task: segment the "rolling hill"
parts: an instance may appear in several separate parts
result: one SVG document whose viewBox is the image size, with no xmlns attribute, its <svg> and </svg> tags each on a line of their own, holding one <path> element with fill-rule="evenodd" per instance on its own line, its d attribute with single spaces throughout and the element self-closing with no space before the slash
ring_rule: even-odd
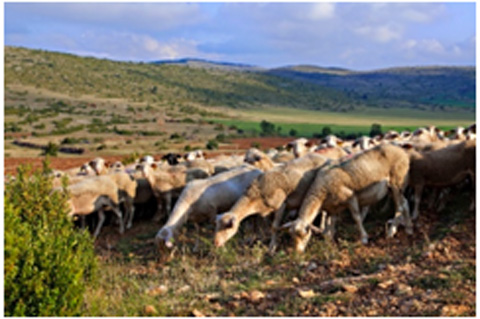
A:
<svg viewBox="0 0 480 319">
<path fill-rule="evenodd" d="M 325 111 L 346 112 L 367 107 L 398 108 L 443 111 L 474 111 L 475 101 L 475 67 L 421 67 L 358 72 L 336 68 L 324 68 L 313 66 L 293 66 L 268 70 L 225 62 L 215 62 L 192 59 L 146 63 L 118 62 L 59 53 L 5 46 L 5 86 L 20 85 L 40 88 L 73 96 L 89 95 L 105 98 L 124 98 L 134 102 L 144 102 L 162 105 L 187 105 L 225 107 L 237 109 L 251 109 L 265 107 L 283 107 Z"/>
</svg>

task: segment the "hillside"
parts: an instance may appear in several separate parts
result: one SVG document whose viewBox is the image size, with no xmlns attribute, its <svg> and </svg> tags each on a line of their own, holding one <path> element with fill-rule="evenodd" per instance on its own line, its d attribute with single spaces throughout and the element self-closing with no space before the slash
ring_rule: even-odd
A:
<svg viewBox="0 0 480 319">
<path fill-rule="evenodd" d="M 208 106 L 223 106 L 231 108 L 248 108 L 260 106 L 280 106 L 313 109 L 338 110 L 346 105 L 355 105 L 356 103 L 342 92 L 316 85 L 257 72 L 241 72 L 216 68 L 205 68 L 191 67 L 187 65 L 115 62 L 107 60 L 79 57 L 73 55 L 18 48 L 5 47 L 5 72 L 6 86 L 15 85 L 31 86 L 74 96 L 89 95 L 105 98 L 126 98 L 133 102 L 146 102 L 164 105 L 173 105 L 190 104 Z"/>
<path fill-rule="evenodd" d="M 362 104 L 380 107 L 404 107 L 416 109 L 453 110 L 460 107 L 470 111 L 475 109 L 475 67 L 432 67 L 396 68 L 365 72 L 357 72 L 335 68 L 320 68 L 312 66 L 294 66 L 270 70 L 268 74 L 319 85 L 319 86 L 331 88 L 344 93 L 350 98 Z"/>
<path fill-rule="evenodd" d="M 456 111 L 459 107 L 472 112 L 475 104 L 475 68 L 439 67 L 392 69 L 364 72 L 356 72 L 338 68 L 322 68 L 314 66 L 297 66 L 268 70 L 230 63 L 220 63 L 191 59 L 172 61 L 159 61 L 152 63 L 137 63 L 117 62 L 101 59 L 78 57 L 73 55 L 12 47 L 5 47 L 5 86 L 16 85 L 32 86 L 75 96 L 88 95 L 104 98 L 125 98 L 133 102 L 157 103 L 163 105 L 181 104 L 246 109 L 268 106 L 342 112 L 369 107 L 377 107 Z"/>
</svg>

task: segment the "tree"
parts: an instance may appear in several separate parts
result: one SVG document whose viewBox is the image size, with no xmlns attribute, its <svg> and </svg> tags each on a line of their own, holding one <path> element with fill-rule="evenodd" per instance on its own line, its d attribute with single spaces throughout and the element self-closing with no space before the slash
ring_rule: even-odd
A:
<svg viewBox="0 0 480 319">
<path fill-rule="evenodd" d="M 377 135 L 382 134 L 381 124 L 374 123 L 373 125 L 372 123 L 371 129 L 369 135 L 371 137 L 373 137 Z"/>
<path fill-rule="evenodd" d="M 333 133 L 332 132 L 332 131 L 330 127 L 329 126 L 325 126 L 324 128 L 323 126 L 322 132 L 322 136 L 325 137 Z"/>
<path fill-rule="evenodd" d="M 293 137 L 297 136 L 297 130 L 293 129 L 291 129 L 289 133 L 289 136 Z"/>
<path fill-rule="evenodd" d="M 265 120 L 262 120 L 260 124 L 261 131 L 261 135 L 264 136 L 270 136 L 275 135 L 276 132 L 274 124 Z"/>
</svg>

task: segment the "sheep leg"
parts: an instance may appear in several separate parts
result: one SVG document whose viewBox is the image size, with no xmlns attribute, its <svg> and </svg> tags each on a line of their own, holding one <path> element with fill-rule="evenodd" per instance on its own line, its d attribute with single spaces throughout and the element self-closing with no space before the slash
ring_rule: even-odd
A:
<svg viewBox="0 0 480 319">
<path fill-rule="evenodd" d="M 358 201 L 357 199 L 354 195 L 351 200 L 348 201 L 349 211 L 350 209 L 351 214 L 357 225 L 360 232 L 360 236 L 362 244 L 368 244 L 368 235 L 363 226 L 362 217 L 360 211 Z"/>
<path fill-rule="evenodd" d="M 105 214 L 103 210 L 104 209 L 100 209 L 99 211 L 98 209 L 98 221 L 96 229 L 93 235 L 95 239 L 96 238 L 97 238 L 99 234 L 105 220 Z"/>
<path fill-rule="evenodd" d="M 421 199 L 421 197 L 423 189 L 423 185 L 416 185 L 414 191 L 414 209 L 412 215 L 412 219 L 415 220 L 418 218 L 419 214 L 419 207 Z"/>
<path fill-rule="evenodd" d="M 395 204 L 395 213 L 394 218 L 387 221 L 387 238 L 393 237 L 397 231 L 397 227 L 401 224 L 405 225 L 406 233 L 410 235 L 413 234 L 413 227 L 412 222 L 410 216 L 410 212 L 407 199 L 402 195 L 399 189 L 393 188 L 392 193 Z"/>
<path fill-rule="evenodd" d="M 270 253 L 274 253 L 277 247 L 277 230 L 279 227 L 283 217 L 285 209 L 285 203 L 283 203 L 280 207 L 280 208 L 275 211 L 273 224 L 272 225 L 272 235 L 271 240 L 269 246 L 269 251 Z"/>
<path fill-rule="evenodd" d="M 134 215 L 135 208 L 133 204 L 133 200 L 132 198 L 128 198 L 125 203 L 126 208 L 126 212 L 128 212 L 128 216 L 126 216 L 126 228 L 129 229 L 132 227 L 132 226 Z"/>
<path fill-rule="evenodd" d="M 161 220 L 163 213 L 163 209 L 162 200 L 163 202 L 162 198 L 157 198 L 157 211 L 154 216 L 152 220 L 155 222 L 159 222 Z"/>
<path fill-rule="evenodd" d="M 200 241 L 199 236 L 200 238 L 200 226 L 196 223 L 194 223 L 194 225 L 196 233 L 195 244 L 193 250 L 194 253 L 197 253 L 199 251 L 200 245 Z"/>
<path fill-rule="evenodd" d="M 329 217 L 328 218 L 328 213 L 326 211 L 322 211 L 322 213 L 320 225 L 320 230 L 325 231 L 326 227 L 327 220 Z"/>
<path fill-rule="evenodd" d="M 86 228 L 86 216 L 82 215 L 81 217 L 80 215 L 81 224 L 81 228 L 84 229 Z"/>
<path fill-rule="evenodd" d="M 335 215 L 329 215 L 326 219 L 326 226 L 323 235 L 324 235 L 326 239 L 333 241 L 334 240 L 335 232 L 335 227 L 337 219 L 337 216 Z"/>
<path fill-rule="evenodd" d="M 123 234 L 124 232 L 124 225 L 122 215 L 122 213 L 118 207 L 112 206 L 112 210 L 113 210 L 117 217 L 120 222 L 119 229 L 120 234 Z"/>
<path fill-rule="evenodd" d="M 363 206 L 361 212 L 362 222 L 364 221 L 369 211 L 370 206 Z"/>
<path fill-rule="evenodd" d="M 167 192 L 165 195 L 165 207 L 167 215 L 170 216 L 171 212 L 172 194 L 171 192 Z"/>
</svg>

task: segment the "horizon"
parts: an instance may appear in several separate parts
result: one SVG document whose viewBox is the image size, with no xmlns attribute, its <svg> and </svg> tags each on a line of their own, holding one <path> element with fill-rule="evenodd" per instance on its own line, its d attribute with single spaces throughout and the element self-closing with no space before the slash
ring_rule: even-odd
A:
<svg viewBox="0 0 480 319">
<path fill-rule="evenodd" d="M 5 45 L 16 46 L 126 62 L 146 62 L 184 59 L 188 58 L 248 65 L 269 69 L 292 65 L 310 65 L 360 71 L 404 67 L 427 66 L 475 66 L 476 48 L 475 3 L 337 3 L 333 2 L 303 3 L 235 3 L 229 2 L 207 3 L 194 2 L 152 3 L 90 3 L 5 3 Z"/>
<path fill-rule="evenodd" d="M 372 72 L 384 70 L 418 68 L 476 68 L 476 64 L 470 65 L 450 65 L 446 64 L 430 65 L 416 65 L 392 66 L 381 68 L 361 70 L 351 69 L 336 66 L 332 66 L 308 64 L 294 64 L 280 65 L 266 68 L 262 66 L 243 63 L 238 63 L 234 61 L 219 61 L 206 59 L 195 57 L 182 57 L 173 59 L 155 60 L 136 61 L 126 60 L 119 60 L 89 55 L 82 55 L 74 53 L 58 51 L 59 50 L 50 50 L 24 47 L 18 46 L 7 45 L 4 47 L 9 47 L 30 50 L 38 50 L 58 54 L 66 54 L 75 56 L 81 58 L 91 58 L 99 60 L 105 60 L 113 62 L 143 64 L 181 64 L 181 61 L 194 61 L 223 65 L 229 65 L 249 68 L 254 68 L 262 70 L 271 70 L 284 68 L 303 67 L 311 67 L 328 70 L 335 70 L 355 72 L 361 73 L 364 72 Z"/>
</svg>

